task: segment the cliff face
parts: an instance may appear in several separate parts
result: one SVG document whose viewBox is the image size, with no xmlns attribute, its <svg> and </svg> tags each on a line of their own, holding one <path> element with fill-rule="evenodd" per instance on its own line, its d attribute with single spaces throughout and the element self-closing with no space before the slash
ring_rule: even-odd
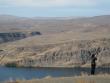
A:
<svg viewBox="0 0 110 83">
<path fill-rule="evenodd" d="M 13 47 L 13 52 L 10 52 L 10 50 L 6 51 L 2 51 L 1 57 L 5 56 L 1 61 L 2 66 L 3 65 L 15 63 L 14 64 L 18 65 L 17 66 L 34 67 L 63 67 L 84 66 L 90 66 L 91 59 L 91 55 L 94 54 L 95 54 L 98 60 L 97 61 L 97 66 L 109 65 L 110 67 L 110 39 L 98 39 L 96 40 L 83 40 L 73 41 L 57 44 L 47 45 L 43 45 L 27 47 L 28 46 L 23 47 L 19 47 L 17 46 Z"/>
<path fill-rule="evenodd" d="M 5 42 L 17 40 L 21 39 L 26 38 L 26 34 L 19 32 L 16 32 L 12 33 L 0 33 L 0 40 L 1 38 L 0 43 Z"/>
<path fill-rule="evenodd" d="M 5 33 L 0 33 L 0 43 L 2 43 L 12 41 L 18 40 L 26 38 L 30 36 L 41 35 L 41 33 L 36 31 L 34 32 L 29 32 L 31 33 L 23 32 L 11 32 L 7 33 L 9 32 Z"/>
</svg>

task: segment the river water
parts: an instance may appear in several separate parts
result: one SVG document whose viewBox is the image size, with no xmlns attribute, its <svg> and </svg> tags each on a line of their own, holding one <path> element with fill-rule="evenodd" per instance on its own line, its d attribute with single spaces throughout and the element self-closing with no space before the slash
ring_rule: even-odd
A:
<svg viewBox="0 0 110 83">
<path fill-rule="evenodd" d="M 58 77 L 64 77 L 73 76 L 77 76 L 81 75 L 82 71 L 83 72 L 90 74 L 90 68 L 12 68 L 4 67 L 0 67 L 0 81 L 3 81 L 11 79 L 15 80 L 16 79 L 22 79 L 20 80 L 25 79 L 29 79 L 27 80 L 34 78 L 43 78 L 47 76 Z M 109 69 L 101 68 L 97 68 L 96 71 L 96 73 L 104 72 L 105 73 L 110 73 L 110 67 Z"/>
</svg>

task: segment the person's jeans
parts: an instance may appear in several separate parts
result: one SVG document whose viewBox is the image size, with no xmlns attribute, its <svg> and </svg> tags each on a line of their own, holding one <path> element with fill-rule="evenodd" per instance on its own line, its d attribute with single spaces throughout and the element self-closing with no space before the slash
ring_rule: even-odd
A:
<svg viewBox="0 0 110 83">
<path fill-rule="evenodd" d="M 94 75 L 95 73 L 95 65 L 94 63 L 91 67 L 91 75 Z"/>
</svg>

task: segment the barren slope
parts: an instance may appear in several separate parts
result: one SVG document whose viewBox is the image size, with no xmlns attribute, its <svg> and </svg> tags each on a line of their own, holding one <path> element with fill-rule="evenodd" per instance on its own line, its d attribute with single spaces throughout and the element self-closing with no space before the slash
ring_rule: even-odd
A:
<svg viewBox="0 0 110 83">
<path fill-rule="evenodd" d="M 109 65 L 110 63 L 110 42 L 110 34 L 108 33 L 107 32 L 102 34 L 101 32 L 87 33 L 78 33 L 69 32 L 65 33 L 59 34 L 41 36 L 39 37 L 32 37 L 21 40 L 16 42 L 12 42 L 5 44 L 1 44 L 0 46 L 2 51 L 0 53 L 1 53 L 1 57 L 4 56 L 6 56 L 1 60 L 1 64 L 14 63 L 19 66 L 25 66 L 30 67 L 28 66 L 36 67 L 40 67 L 38 66 L 45 67 L 56 67 L 61 66 L 65 67 L 70 66 L 88 66 L 89 63 L 90 65 L 90 58 L 93 53 L 97 55 L 98 59 L 98 65 L 102 66 L 103 65 Z"/>
<path fill-rule="evenodd" d="M 0 45 L 0 64 L 3 65 L 9 65 L 31 67 L 63 67 L 84 66 L 89 66 L 90 64 L 90 58 L 92 54 L 96 54 L 98 60 L 97 62 L 98 66 L 107 65 L 109 66 L 110 64 L 110 29 L 109 16 L 98 16 L 100 17 L 85 18 L 70 20 L 72 19 L 66 20 L 49 20 L 47 21 L 43 20 L 37 21 L 37 23 L 34 28 L 35 29 L 39 31 L 44 32 L 44 34 L 40 36 L 37 36 L 31 37 L 21 40 L 14 42 L 10 42 L 3 44 Z M 13 26 L 13 23 L 10 25 Z M 29 21 L 28 24 L 30 24 Z M 38 26 L 39 24 L 39 28 Z"/>
</svg>

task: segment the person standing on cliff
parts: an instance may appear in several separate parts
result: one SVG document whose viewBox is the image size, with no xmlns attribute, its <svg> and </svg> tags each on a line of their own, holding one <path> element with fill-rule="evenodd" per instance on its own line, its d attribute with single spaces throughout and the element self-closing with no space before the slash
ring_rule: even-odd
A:
<svg viewBox="0 0 110 83">
<path fill-rule="evenodd" d="M 97 57 L 96 59 L 95 54 L 92 54 L 91 61 L 91 75 L 94 75 L 95 73 L 96 63 Z"/>
</svg>

